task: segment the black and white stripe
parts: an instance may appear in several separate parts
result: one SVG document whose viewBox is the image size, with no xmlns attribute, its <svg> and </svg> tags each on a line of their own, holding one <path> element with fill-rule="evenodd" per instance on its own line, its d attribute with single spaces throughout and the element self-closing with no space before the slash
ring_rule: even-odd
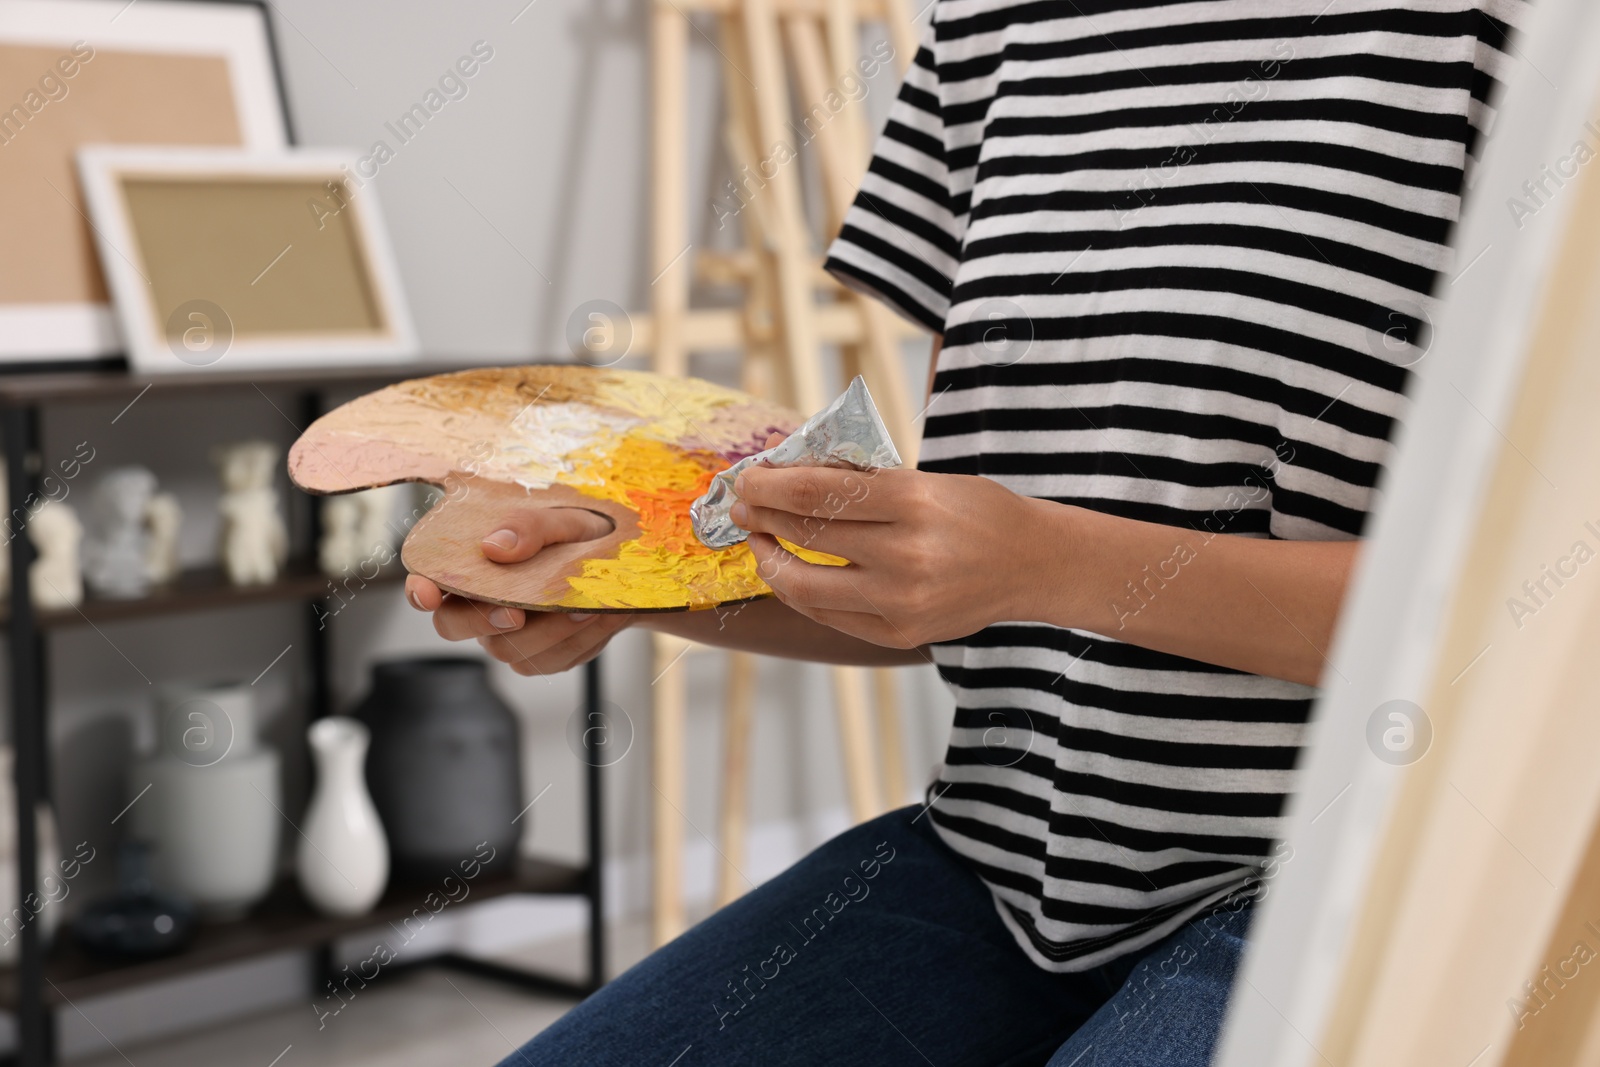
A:
<svg viewBox="0 0 1600 1067">
<path fill-rule="evenodd" d="M 827 268 L 945 338 L 921 457 L 924 470 L 986 475 L 1022 493 L 1141 520 L 1256 537 L 1329 540 L 1358 537 L 1403 404 L 1409 366 L 1426 353 L 1426 322 L 1447 271 L 1464 178 L 1492 117 L 1492 91 L 1514 65 L 1507 39 L 1526 0 L 941 0 Z M 1314 690 L 1191 661 L 1092 634 L 1033 624 L 1001 624 L 936 649 L 940 670 L 958 697 L 957 721 L 929 817 L 993 888 L 1002 916 L 1041 967 L 1080 971 L 1148 944 L 1255 875 L 1273 849 Z"/>
</svg>

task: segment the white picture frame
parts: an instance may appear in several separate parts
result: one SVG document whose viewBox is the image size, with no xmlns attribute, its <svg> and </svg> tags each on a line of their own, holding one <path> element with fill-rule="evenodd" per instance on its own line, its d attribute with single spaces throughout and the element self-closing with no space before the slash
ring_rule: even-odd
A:
<svg viewBox="0 0 1600 1067">
<path fill-rule="evenodd" d="M 1576 185 L 1531 203 L 1524 187 L 1557 160 L 1572 160 L 1575 139 L 1596 143 L 1594 110 L 1600 99 L 1600 9 L 1590 0 L 1544 0 L 1528 6 L 1528 27 L 1513 43 L 1514 69 L 1456 236 L 1457 272 L 1444 283 L 1434 347 L 1415 367 L 1414 397 L 1337 633 L 1324 689 L 1316 708 L 1284 840 L 1291 850 L 1258 908 L 1214 1063 L 1221 1067 L 1312 1067 L 1323 1064 L 1444 1063 L 1492 1067 L 1505 1061 L 1518 1033 L 1508 1005 L 1538 973 L 1538 954 L 1589 826 L 1584 806 L 1544 808 L 1545 833 L 1523 837 L 1534 820 L 1515 821 L 1510 802 L 1462 773 L 1471 766 L 1499 765 L 1508 784 L 1564 778 L 1547 728 L 1563 714 L 1548 678 L 1525 685 L 1521 703 L 1498 703 L 1500 726 L 1483 706 L 1534 645 L 1506 634 L 1516 626 L 1498 602 L 1482 617 L 1485 582 L 1501 597 L 1518 589 L 1480 568 L 1524 554 L 1525 515 L 1499 508 L 1508 467 L 1545 499 L 1544 469 L 1574 497 L 1584 492 L 1542 452 L 1517 438 L 1523 385 L 1547 353 L 1534 345 L 1560 279 L 1570 222 L 1584 195 Z M 1430 748 L 1413 763 L 1396 766 L 1374 756 L 1372 721 L 1391 701 L 1437 702 Z M 1547 888 L 1517 852 L 1519 840 L 1552 876 Z M 1372 916 L 1393 915 L 1392 937 L 1373 942 Z M 1568 592 L 1559 608 L 1570 615 L 1590 594 Z M 1515 876 L 1534 886 L 1519 897 L 1506 886 Z M 1364 1009 L 1350 1010 L 1352 989 L 1371 996 Z M 1417 845 L 1398 852 L 1412 867 L 1396 868 L 1396 841 Z M 1494 919 L 1494 936 L 1478 936 L 1485 913 Z M 1570 305 L 1563 313 L 1579 319 L 1590 310 Z M 1566 748 L 1584 753 L 1570 729 Z M 1552 651 L 1545 666 L 1565 670 Z M 1431 978 L 1396 986 L 1395 977 Z M 1374 1040 L 1388 1039 L 1374 1059 Z"/>
<path fill-rule="evenodd" d="M 225 60 L 241 150 L 279 151 L 287 146 L 288 136 L 264 6 L 251 3 L 215 3 L 175 0 L 0 0 L 0 46 L 34 46 L 68 55 L 75 45 L 86 45 L 99 56 L 134 53 L 152 56 L 215 56 Z M 0 370 L 7 364 L 96 359 L 121 352 L 122 341 L 110 302 L 64 293 L 62 299 L 0 299 Z M 87 247 L 76 188 L 52 189 L 30 175 L 29 201 L 56 205 L 60 232 L 48 236 L 51 247 Z M 13 119 L 5 132 L 25 139 L 28 125 L 55 122 L 59 111 L 71 118 L 83 113 L 84 82 L 68 81 L 65 96 L 33 113 L 24 106 L 20 119 L 12 108 L 26 104 L 28 98 L 0 99 L 0 110 Z M 80 78 L 107 76 L 108 64 L 85 64 Z M 24 248 L 19 254 L 33 258 L 42 252 Z M 64 198 L 74 210 L 67 213 L 58 202 Z M 70 157 L 59 172 L 71 175 Z M 31 76 L 52 73 L 48 66 Z M 68 157 L 75 146 L 61 146 Z"/>
<path fill-rule="evenodd" d="M 79 151 L 80 175 L 131 368 L 142 373 L 311 368 L 407 362 L 417 357 L 417 337 L 403 294 L 399 271 L 373 186 L 355 177 L 356 152 L 333 149 L 303 149 L 270 153 L 148 147 L 90 146 Z M 337 240 L 352 253 L 354 269 L 347 280 L 370 296 L 371 325 L 328 328 L 268 327 L 257 310 L 254 326 L 236 321 L 219 305 L 180 316 L 193 330 L 177 334 L 169 321 L 181 306 L 169 291 L 164 296 L 159 264 L 153 268 L 130 209 L 129 190 L 142 183 L 195 183 L 197 189 L 241 185 L 258 190 L 280 185 L 294 200 L 289 239 L 273 259 L 280 235 L 258 249 L 249 269 L 263 268 L 246 290 L 242 275 L 226 280 L 231 292 L 256 293 L 254 285 L 290 285 L 307 255 L 294 256 L 294 240 L 321 240 L 323 226 L 348 227 Z M 321 189 L 315 197 L 303 196 L 303 189 Z M 198 231 L 192 236 L 202 245 L 207 234 Z M 194 296 L 211 303 L 207 289 Z M 157 307 L 163 297 L 174 307 Z"/>
</svg>

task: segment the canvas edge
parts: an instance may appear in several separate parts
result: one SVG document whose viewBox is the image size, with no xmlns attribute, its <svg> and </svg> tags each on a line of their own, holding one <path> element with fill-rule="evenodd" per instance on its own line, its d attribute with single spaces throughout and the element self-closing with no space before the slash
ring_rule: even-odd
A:
<svg viewBox="0 0 1600 1067">
<path fill-rule="evenodd" d="M 1324 1062 L 1317 1048 L 1339 987 L 1347 937 L 1359 915 L 1374 848 L 1381 838 L 1402 772 L 1372 758 L 1364 746 L 1365 717 L 1383 700 L 1422 694 L 1440 666 L 1435 660 L 1447 599 L 1502 441 L 1493 425 L 1513 401 L 1545 274 L 1552 264 L 1568 216 L 1564 200 L 1543 209 L 1518 232 L 1503 204 L 1538 167 L 1563 152 L 1592 109 L 1600 82 L 1600 15 L 1589 0 L 1545 0 L 1531 6 L 1529 28 L 1519 40 L 1525 66 L 1502 100 L 1457 239 L 1462 264 L 1486 245 L 1504 250 L 1466 274 L 1441 311 L 1435 352 L 1418 370 L 1415 404 L 1384 491 L 1333 647 L 1331 666 L 1352 683 L 1328 688 L 1317 705 L 1285 840 L 1296 850 L 1272 896 L 1260 908 L 1214 1062 L 1223 1067 L 1307 1067 Z M 1484 412 L 1463 420 L 1458 389 Z M 1544 77 L 1575 88 L 1552 94 Z"/>
</svg>

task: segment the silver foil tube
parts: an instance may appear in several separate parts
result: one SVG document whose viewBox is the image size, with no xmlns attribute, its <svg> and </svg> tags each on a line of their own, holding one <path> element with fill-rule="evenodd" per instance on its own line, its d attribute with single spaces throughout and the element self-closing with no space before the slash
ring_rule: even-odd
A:
<svg viewBox="0 0 1600 1067">
<path fill-rule="evenodd" d="M 737 499 L 733 486 L 740 472 L 752 465 L 845 467 L 860 470 L 898 466 L 902 461 L 862 378 L 858 375 L 841 395 L 823 411 L 814 415 L 779 445 L 747 457 L 714 476 L 709 490 L 690 506 L 690 515 L 697 538 L 713 550 L 730 547 L 748 538 L 749 532 L 732 522 L 730 509 Z"/>
</svg>

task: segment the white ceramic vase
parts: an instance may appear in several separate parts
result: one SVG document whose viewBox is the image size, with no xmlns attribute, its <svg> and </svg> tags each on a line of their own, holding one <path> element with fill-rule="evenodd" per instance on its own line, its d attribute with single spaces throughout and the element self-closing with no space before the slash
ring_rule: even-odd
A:
<svg viewBox="0 0 1600 1067">
<path fill-rule="evenodd" d="M 32 908 L 23 908 L 18 898 L 18 870 L 16 798 L 14 780 L 14 750 L 8 745 L 0 745 L 0 965 L 15 965 L 20 955 L 20 928 L 28 921 L 39 921 L 42 939 L 48 944 L 60 920 L 63 895 L 71 887 L 63 887 L 59 862 L 59 847 L 53 814 L 48 805 L 41 803 L 36 810 L 37 874 L 41 891 L 34 899 L 40 907 L 34 920 L 27 918 Z"/>
<path fill-rule="evenodd" d="M 276 878 L 282 825 L 279 753 L 258 743 L 254 690 L 242 685 L 169 686 L 158 695 L 158 746 L 154 755 L 140 759 L 131 768 L 128 797 L 134 834 L 149 845 L 151 881 L 160 889 L 192 902 L 205 919 L 239 918 L 269 892 Z"/>
<path fill-rule="evenodd" d="M 304 895 L 322 913 L 341 917 L 358 916 L 370 910 L 382 895 L 389 876 L 389 854 L 385 833 L 365 783 L 364 766 L 371 737 L 366 726 L 351 717 L 337 716 L 320 719 L 308 728 L 308 739 L 316 767 L 316 782 L 305 820 L 298 852 L 298 877 Z"/>
</svg>

